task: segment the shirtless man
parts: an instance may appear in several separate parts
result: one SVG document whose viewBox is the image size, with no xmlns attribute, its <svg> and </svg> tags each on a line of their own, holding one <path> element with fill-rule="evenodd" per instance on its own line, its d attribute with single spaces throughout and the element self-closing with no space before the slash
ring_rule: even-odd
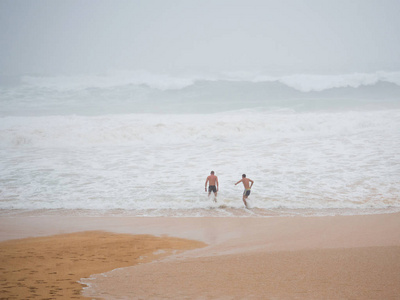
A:
<svg viewBox="0 0 400 300">
<path fill-rule="evenodd" d="M 242 177 L 242 179 L 236 183 L 234 184 L 236 185 L 240 183 L 241 181 L 243 184 L 245 189 L 243 193 L 243 201 L 246 207 L 247 208 L 248 208 L 246 200 L 250 194 L 252 185 L 253 185 L 254 181 L 248 178 L 246 178 L 246 174 L 243 174 Z"/>
<path fill-rule="evenodd" d="M 208 191 L 208 195 L 209 197 L 212 191 L 215 195 L 214 200 L 216 203 L 216 198 L 218 191 L 219 188 L 218 177 L 214 175 L 214 171 L 211 171 L 210 175 L 207 178 L 205 184 L 205 190 L 207 193 L 207 183 L 209 183 Z"/>
</svg>

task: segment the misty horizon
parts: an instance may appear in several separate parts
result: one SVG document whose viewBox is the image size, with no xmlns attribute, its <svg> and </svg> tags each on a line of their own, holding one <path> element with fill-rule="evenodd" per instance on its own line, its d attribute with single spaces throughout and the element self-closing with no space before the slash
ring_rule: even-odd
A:
<svg viewBox="0 0 400 300">
<path fill-rule="evenodd" d="M 0 39 L 2 43 L 0 50 L 0 76 L 17 76 L 25 74 L 86 74 L 103 73 L 118 70 L 144 70 L 156 73 L 167 73 L 253 71 L 272 74 L 293 73 L 320 73 L 318 74 L 387 71 L 400 71 L 400 21 L 398 17 L 400 1 L 305 1 L 164 1 L 16 1 L 0 0 Z"/>
</svg>

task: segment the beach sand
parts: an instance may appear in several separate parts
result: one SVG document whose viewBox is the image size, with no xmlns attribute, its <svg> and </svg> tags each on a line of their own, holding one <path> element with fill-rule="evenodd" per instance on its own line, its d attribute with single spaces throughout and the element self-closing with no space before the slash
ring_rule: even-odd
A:
<svg viewBox="0 0 400 300">
<path fill-rule="evenodd" d="M 130 266 L 140 263 L 146 263 L 156 258 L 160 258 L 180 250 L 185 250 L 204 246 L 204 243 L 174 238 L 160 238 L 148 235 L 139 235 L 117 234 L 93 231 L 95 232 L 86 232 L 8 241 L 0 242 L 1 282 L 0 299 L 85 299 L 81 296 L 82 286 L 79 282 L 80 278 L 87 277 L 94 273 L 99 273 L 118 268 Z"/>
<path fill-rule="evenodd" d="M 82 292 L 88 298 L 103 297 L 109 299 L 319 299 L 400 299 L 400 214 L 383 214 L 381 215 L 317 217 L 227 218 L 161 218 L 58 216 L 4 216 L 0 217 L 1 283 L 1 299 L 27 299 L 35 294 L 37 299 L 68 299 L 79 296 L 82 286 L 76 281 L 91 274 L 108 273 L 92 276 L 81 281 L 91 285 Z"/>
</svg>

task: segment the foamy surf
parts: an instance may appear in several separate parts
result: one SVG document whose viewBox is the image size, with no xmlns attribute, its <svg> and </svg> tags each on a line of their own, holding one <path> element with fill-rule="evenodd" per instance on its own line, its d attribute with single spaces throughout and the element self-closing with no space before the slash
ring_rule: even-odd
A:
<svg viewBox="0 0 400 300">
<path fill-rule="evenodd" d="M 251 111 L 213 115 L 120 115 L 96 117 L 53 116 L 47 117 L 6 117 L 0 125 L 1 177 L 1 209 L 42 210 L 121 210 L 136 211 L 138 215 L 180 215 L 204 215 L 218 210 L 204 191 L 204 182 L 211 169 L 219 176 L 220 186 L 218 205 L 229 207 L 220 211 L 221 215 L 241 215 L 233 210 L 244 207 L 241 198 L 242 188 L 234 185 L 243 172 L 256 182 L 250 197 L 253 209 L 270 210 L 362 210 L 392 208 L 399 208 L 400 145 L 399 140 L 400 114 L 397 110 L 331 113 L 274 113 Z"/>
<path fill-rule="evenodd" d="M 68 78 L 31 78 L 19 86 L 3 88 L 0 129 L 0 209 L 7 212 L 54 212 L 130 214 L 140 216 L 267 216 L 279 214 L 315 214 L 397 211 L 400 207 L 399 175 L 400 171 L 400 89 L 395 72 L 382 73 L 327 76 L 294 75 L 268 81 L 257 76 L 226 74 L 222 77 L 203 79 L 161 77 L 139 74 L 129 80 L 123 76 L 101 81 L 94 78 L 79 80 Z M 243 210 L 242 189 L 235 185 L 243 172 L 256 182 L 251 195 L 251 210 Z M 212 169 L 221 181 L 217 205 L 204 192 L 204 181 Z"/>
</svg>

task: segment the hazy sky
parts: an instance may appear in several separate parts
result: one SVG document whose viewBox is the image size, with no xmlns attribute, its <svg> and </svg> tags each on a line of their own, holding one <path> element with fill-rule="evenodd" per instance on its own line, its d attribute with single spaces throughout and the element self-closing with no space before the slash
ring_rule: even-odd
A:
<svg viewBox="0 0 400 300">
<path fill-rule="evenodd" d="M 135 0 L 127 1 L 109 0 L 54 0 L 40 1 L 0 0 L 0 75 L 29 73 L 52 74 L 91 73 L 118 70 L 147 70 L 155 72 L 174 71 L 224 71 L 249 70 L 309 72 L 364 72 L 382 70 L 400 70 L 400 0 L 229 0 Z"/>
</svg>

